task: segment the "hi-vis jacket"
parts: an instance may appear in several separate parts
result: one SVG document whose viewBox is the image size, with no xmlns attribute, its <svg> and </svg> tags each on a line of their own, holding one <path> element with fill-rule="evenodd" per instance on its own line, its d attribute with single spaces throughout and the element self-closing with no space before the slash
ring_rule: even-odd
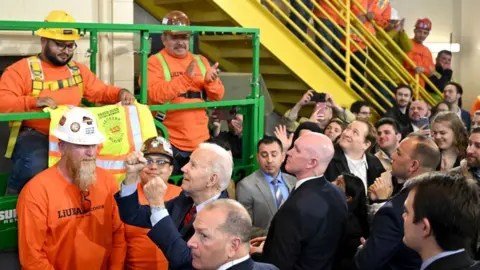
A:
<svg viewBox="0 0 480 270">
<path fill-rule="evenodd" d="M 87 108 L 96 118 L 98 126 L 100 132 L 105 135 L 106 139 L 99 147 L 97 157 L 97 166 L 110 172 L 116 179 L 119 184 L 125 177 L 126 170 L 124 165 L 124 161 L 129 152 L 136 151 L 141 151 L 141 147 L 144 141 L 151 137 L 158 136 L 152 115 L 147 105 L 135 103 L 134 105 L 125 106 L 117 105 L 111 105 L 100 107 L 91 107 Z M 61 156 L 58 145 L 58 138 L 50 134 L 49 139 L 49 168 L 59 161 Z M 50 132 L 56 128 L 62 115 L 69 109 L 67 106 L 60 106 L 54 110 L 49 110 L 51 115 Z"/>
<path fill-rule="evenodd" d="M 85 66 L 75 61 L 71 61 L 65 66 L 56 66 L 41 60 L 36 56 L 32 56 L 21 60 L 8 67 L 2 75 L 0 82 L 0 113 L 28 112 L 41 111 L 42 109 L 36 107 L 37 98 L 42 97 L 51 97 L 59 105 L 69 105 L 80 106 L 82 97 L 93 103 L 112 104 L 118 102 L 118 95 L 120 88 L 105 84 L 100 80 Z M 35 120 L 29 120 L 10 122 L 11 133 L 7 150 L 6 156 L 11 157 L 18 133 L 21 125 L 32 128 L 47 135 L 50 119 L 37 119 Z"/>
<path fill-rule="evenodd" d="M 208 100 L 215 101 L 221 100 L 224 95 L 224 86 L 219 79 L 208 83 L 204 81 L 205 77 L 201 69 L 201 65 L 196 65 L 194 71 L 194 78 L 192 79 L 184 73 L 195 56 L 189 52 L 185 58 L 176 58 L 170 55 L 164 49 L 159 52 L 162 57 L 155 55 L 150 56 L 148 60 L 148 100 L 149 104 L 163 104 L 169 102 L 172 104 L 204 102 L 206 100 L 199 98 L 189 98 L 181 96 L 187 92 L 200 92 L 204 91 Z M 163 122 L 167 129 L 170 141 L 173 145 L 181 150 L 190 152 L 197 148 L 199 144 L 205 141 L 209 138 L 208 119 L 205 109 L 199 108 L 200 109 L 176 110 L 169 110 Z M 169 70 L 171 79 L 169 81 L 165 74 L 161 58 L 163 59 Z M 210 68 L 208 61 L 203 56 L 199 56 L 206 70 Z M 141 84 L 145 82 L 138 81 Z"/>
</svg>

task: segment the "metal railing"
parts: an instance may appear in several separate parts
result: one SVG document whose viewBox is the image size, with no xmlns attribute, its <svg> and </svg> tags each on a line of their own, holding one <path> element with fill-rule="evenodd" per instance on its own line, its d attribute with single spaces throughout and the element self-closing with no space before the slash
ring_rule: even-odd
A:
<svg viewBox="0 0 480 270">
<path fill-rule="evenodd" d="M 313 49 L 317 54 L 322 57 L 335 73 L 344 79 L 347 85 L 354 88 L 363 98 L 373 105 L 376 110 L 381 113 L 393 105 L 391 101 L 394 97 L 394 92 L 383 82 L 387 82 L 396 87 L 400 84 L 410 85 L 414 91 L 414 97 L 423 99 L 431 106 L 436 105 L 436 101 L 422 85 L 421 80 L 430 86 L 436 94 L 442 94 L 424 74 L 417 74 L 413 75 L 404 67 L 403 62 L 410 66 L 415 67 L 414 63 L 400 47 L 391 38 L 385 30 L 373 21 L 362 22 L 352 11 L 351 6 L 355 5 L 366 17 L 367 9 L 359 4 L 357 0 L 332 0 L 323 2 L 329 7 L 344 26 L 336 22 L 315 0 L 310 0 L 313 9 L 308 8 L 302 0 L 262 0 L 262 2 L 277 18 L 281 18 L 290 28 L 295 30 L 295 34 L 305 39 L 305 44 Z M 331 51 L 331 54 L 326 53 L 320 46 L 291 19 L 293 14 L 312 34 L 314 38 L 318 40 Z M 334 28 L 329 28 L 312 10 L 317 11 L 332 24 Z M 318 30 L 314 25 L 317 25 L 333 40 L 333 45 Z M 375 34 L 371 33 L 366 26 L 368 22 L 375 30 Z M 385 45 L 380 42 L 378 36 L 387 41 Z M 291 12 L 288 14 L 278 3 L 282 5 Z M 353 40 L 351 33 L 355 33 L 358 40 Z M 396 59 L 393 53 L 400 55 L 402 59 Z M 333 31 L 340 32 L 340 37 L 336 36 Z M 351 48 L 356 49 L 358 53 L 353 53 Z M 367 60 L 363 61 L 359 57 L 363 57 Z M 339 61 L 345 65 L 340 66 Z M 310 23 L 312 19 L 314 26 Z M 299 8 L 298 11 L 293 5 Z M 390 98 L 385 97 L 386 93 Z M 390 45 L 388 49 L 386 45 Z"/>
<path fill-rule="evenodd" d="M 108 24 L 86 23 L 56 23 L 25 21 L 0 21 L 0 30 L 15 31 L 34 31 L 40 28 L 71 28 L 78 29 L 82 35 L 88 36 L 90 41 L 89 45 L 90 69 L 96 74 L 97 67 L 98 37 L 100 33 L 136 33 L 140 35 L 140 49 L 134 53 L 139 54 L 141 61 L 141 82 L 147 82 L 147 63 L 150 50 L 149 38 L 151 33 L 159 33 L 170 30 L 192 31 L 192 38 L 195 33 L 203 34 L 208 33 L 224 33 L 250 35 L 252 42 L 252 70 L 251 91 L 245 99 L 179 104 L 149 105 L 150 111 L 158 111 L 201 108 L 226 107 L 237 106 L 244 115 L 243 128 L 243 133 L 249 136 L 242 136 L 242 159 L 235 159 L 235 166 L 232 178 L 238 181 L 252 172 L 258 167 L 255 160 L 256 150 L 256 143 L 263 137 L 264 129 L 264 97 L 260 92 L 259 74 L 260 56 L 260 50 L 259 29 L 231 27 L 175 26 L 132 24 Z M 17 244 L 16 235 L 16 221 L 0 220 L 0 250 L 15 248 Z M 41 119 L 50 117 L 49 113 L 43 112 L 27 112 L 23 113 L 0 113 L 0 122 L 33 119 Z M 0 210 L 15 210 L 17 196 L 0 197 Z M 148 104 L 147 83 L 141 83 L 138 103 Z M 0 186 L 5 182 L 7 174 L 2 174 L 0 178 Z M 163 124 L 156 122 L 156 126 L 167 132 Z M 171 178 L 175 181 L 181 176 Z"/>
</svg>

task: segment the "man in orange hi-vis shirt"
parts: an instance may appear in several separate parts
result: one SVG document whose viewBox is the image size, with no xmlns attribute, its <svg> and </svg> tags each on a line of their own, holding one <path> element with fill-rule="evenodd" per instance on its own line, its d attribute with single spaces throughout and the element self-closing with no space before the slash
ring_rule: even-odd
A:
<svg viewBox="0 0 480 270">
<path fill-rule="evenodd" d="M 105 84 L 100 80 L 85 66 L 72 60 L 77 45 L 75 41 L 81 39 L 77 29 L 43 28 L 36 31 L 36 35 L 41 37 L 42 52 L 36 56 L 25 58 L 9 66 L 2 75 L 0 82 L 0 113 L 8 113 L 41 111 L 45 107 L 55 108 L 59 105 L 80 105 L 82 97 L 93 103 L 113 104 L 120 101 L 127 106 L 134 101 L 134 95 L 127 90 Z M 50 119 L 30 120 L 12 122 L 11 131 L 6 156 L 12 159 L 13 169 L 7 181 L 7 194 L 18 194 L 27 181 L 48 167 L 48 134 Z M 45 22 L 75 22 L 74 18 L 65 11 L 53 11 L 46 17 Z"/>
<path fill-rule="evenodd" d="M 97 146 L 103 142 L 105 138 L 98 129 L 95 118 L 91 113 L 84 109 L 75 107 L 64 114 L 52 135 L 58 137 L 62 157 L 58 163 L 42 172 L 29 181 L 20 194 L 16 208 L 18 220 L 19 255 L 22 269 L 29 270 L 75 270 L 86 269 L 111 270 L 115 269 L 123 270 L 126 251 L 125 234 L 124 226 L 120 219 L 117 205 L 113 196 L 119 189 L 113 176 L 106 171 L 96 166 Z"/>
<path fill-rule="evenodd" d="M 416 66 L 413 67 L 404 60 L 404 65 L 409 72 L 413 75 L 418 74 L 424 74 L 428 77 L 433 73 L 435 69 L 435 65 L 433 59 L 431 51 L 423 44 L 430 32 L 432 27 L 432 22 L 428 18 L 418 19 L 415 25 L 414 33 L 414 37 L 412 40 L 413 45 L 413 49 L 408 53 L 409 58 L 413 61 Z M 420 76 L 420 84 L 425 88 L 425 82 Z"/>
<path fill-rule="evenodd" d="M 125 264 L 126 270 L 168 270 L 168 262 L 161 250 L 148 238 L 147 234 L 149 230 L 144 228 L 129 225 L 125 225 L 125 232 L 127 243 L 127 255 Z M 162 137 L 152 137 L 145 141 L 142 148 L 142 152 L 145 159 L 145 163 L 143 169 L 136 175 L 139 179 L 137 186 L 139 203 L 143 205 L 148 205 L 148 201 L 143 190 L 143 186 L 155 177 L 160 177 L 167 182 L 173 171 L 173 154 L 171 148 L 170 143 Z M 167 189 L 163 199 L 166 201 L 170 200 L 178 196 L 182 190 L 179 186 L 167 183 Z M 139 153 L 132 152 L 130 155 L 138 155 Z M 131 158 L 127 156 L 127 161 Z"/>
<path fill-rule="evenodd" d="M 219 77 L 218 62 L 211 67 L 205 57 L 189 53 L 189 44 L 190 32 L 178 31 L 165 31 L 162 35 L 162 41 L 165 48 L 148 59 L 148 104 L 163 104 L 169 102 L 173 104 L 184 103 L 198 103 L 206 100 L 217 101 L 222 99 L 224 95 L 224 87 Z M 166 126 L 173 149 L 176 174 L 186 164 L 191 153 L 201 143 L 209 139 L 208 118 L 205 109 L 177 110 L 168 111 L 168 113 L 158 112 L 156 118 Z M 179 11 L 172 11 L 163 18 L 162 25 L 189 26 L 190 22 L 187 16 Z"/>
</svg>

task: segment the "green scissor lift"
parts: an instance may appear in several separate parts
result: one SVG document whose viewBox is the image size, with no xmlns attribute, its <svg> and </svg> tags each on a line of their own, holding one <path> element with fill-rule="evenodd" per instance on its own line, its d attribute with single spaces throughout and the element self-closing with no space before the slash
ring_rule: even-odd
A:
<svg viewBox="0 0 480 270">
<path fill-rule="evenodd" d="M 147 60 L 150 49 L 149 38 L 151 33 L 160 33 L 167 30 L 186 30 L 194 33 L 223 33 L 247 35 L 251 37 L 252 45 L 252 69 L 251 92 L 245 99 L 183 104 L 176 104 L 154 105 L 149 106 L 151 111 L 202 108 L 226 107 L 237 106 L 244 115 L 243 130 L 243 140 L 242 159 L 235 159 L 235 166 L 232 178 L 237 181 L 255 170 L 257 166 L 255 162 L 256 142 L 263 136 L 264 128 L 264 96 L 260 94 L 259 71 L 260 42 L 258 29 L 252 29 L 233 27 L 168 26 L 158 25 L 130 24 L 67 23 L 56 23 L 21 21 L 0 21 L 0 30 L 15 31 L 34 31 L 40 28 L 75 28 L 90 39 L 90 69 L 96 74 L 96 58 L 98 50 L 98 37 L 99 33 L 113 32 L 118 33 L 134 33 L 140 35 L 140 49 L 139 53 L 141 57 L 141 78 L 143 82 L 147 81 Z M 7 174 L 0 174 L 0 251 L 7 250 L 13 250 L 17 248 L 17 224 L 14 211 L 18 196 L 2 196 L 5 190 Z M 39 112 L 29 113 L 0 113 L 0 121 L 8 121 L 49 118 L 49 113 Z M 142 84 L 137 98 L 140 103 L 147 104 L 147 84 Z M 166 135 L 166 129 L 160 122 L 156 122 L 157 127 L 163 130 Z M 182 177 L 172 178 L 176 182 Z"/>
</svg>

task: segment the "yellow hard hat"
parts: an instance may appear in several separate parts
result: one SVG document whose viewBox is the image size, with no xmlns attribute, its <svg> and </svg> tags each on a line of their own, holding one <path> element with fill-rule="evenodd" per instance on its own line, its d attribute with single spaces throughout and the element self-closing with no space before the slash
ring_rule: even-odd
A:
<svg viewBox="0 0 480 270">
<path fill-rule="evenodd" d="M 78 29 L 53 28 L 42 28 L 36 31 L 36 35 L 42 37 L 50 39 L 66 41 L 72 41 L 80 39 L 80 35 Z M 75 20 L 68 12 L 64 11 L 60 11 L 56 10 L 51 12 L 45 19 L 45 22 L 75 22 Z"/>
</svg>

